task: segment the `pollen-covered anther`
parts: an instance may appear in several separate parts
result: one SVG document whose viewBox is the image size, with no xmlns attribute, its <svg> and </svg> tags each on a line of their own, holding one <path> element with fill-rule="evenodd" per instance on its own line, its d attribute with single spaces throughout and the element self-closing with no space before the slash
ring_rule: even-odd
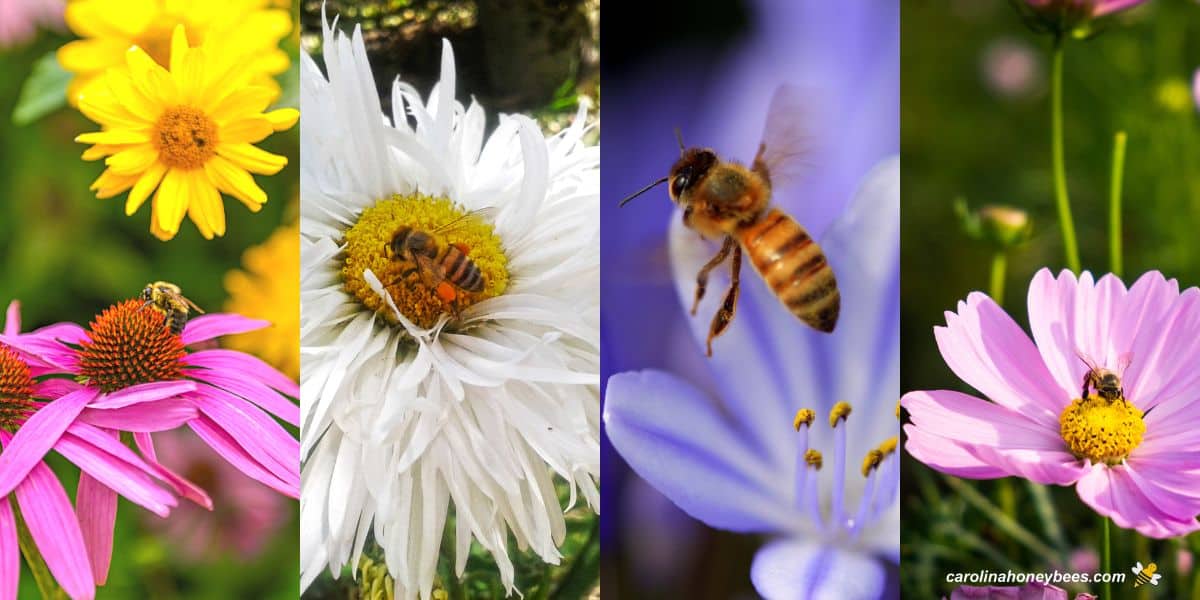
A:
<svg viewBox="0 0 1200 600">
<path fill-rule="evenodd" d="M 508 284 L 507 258 L 493 226 L 480 215 L 466 212 L 445 197 L 431 197 L 419 193 L 383 199 L 361 213 L 356 223 L 345 232 L 342 280 L 344 289 L 368 308 L 393 323 L 398 321 L 382 297 L 371 288 L 364 275 L 368 269 L 377 277 L 400 313 L 419 328 L 431 328 L 445 316 L 454 316 L 480 301 L 503 294 Z M 420 238 L 409 235 L 401 239 L 432 243 L 419 259 L 406 241 L 399 244 L 408 251 L 397 253 L 394 246 L 400 232 L 406 230 L 423 234 Z M 477 269 L 482 289 L 471 291 Z"/>
<path fill-rule="evenodd" d="M 884 455 L 879 449 L 871 449 L 864 458 L 861 471 L 863 477 L 867 477 L 872 471 L 878 468 L 883 459 Z"/>
<path fill-rule="evenodd" d="M 897 401 L 895 408 L 895 415 L 898 420 L 900 419 L 901 411 L 901 405 L 900 401 Z"/>
<path fill-rule="evenodd" d="M 898 445 L 898 436 L 892 436 L 881 443 L 878 449 L 885 458 L 895 452 Z"/>
<path fill-rule="evenodd" d="M 796 431 L 800 430 L 801 426 L 811 426 L 815 419 L 815 411 L 806 408 L 798 410 L 795 416 L 793 426 Z"/>
<path fill-rule="evenodd" d="M 1125 460 L 1142 442 L 1145 430 L 1142 411 L 1124 398 L 1110 401 L 1097 395 L 1091 395 L 1085 399 L 1076 399 L 1060 414 L 1060 432 L 1065 443 L 1076 457 L 1089 459 L 1094 463 L 1118 464 Z"/>
<path fill-rule="evenodd" d="M 804 456 L 805 461 L 807 465 L 819 471 L 823 465 L 823 457 L 821 453 L 814 449 L 809 449 Z"/>
<path fill-rule="evenodd" d="M 852 408 L 848 402 L 840 401 L 835 404 L 830 413 L 829 422 L 831 427 L 836 428 L 839 421 L 845 421 L 852 412 Z"/>
<path fill-rule="evenodd" d="M 19 423 L 35 410 L 35 405 L 31 399 L 34 384 L 29 367 L 14 350 L 0 343 L 0 427 L 14 432 Z"/>
<path fill-rule="evenodd" d="M 105 392 L 117 391 L 137 384 L 182 379 L 182 359 L 187 355 L 180 336 L 171 333 L 165 315 L 137 300 L 126 300 L 107 309 L 93 320 L 88 333 L 90 341 L 83 341 L 79 352 L 80 364 L 80 375 Z"/>
<path fill-rule="evenodd" d="M 151 142 L 159 154 L 159 160 L 168 167 L 183 169 L 195 169 L 203 167 L 205 163 L 215 155 L 218 142 L 218 125 L 200 109 L 184 105 L 166 109 L 155 123 L 151 131 Z"/>
</svg>

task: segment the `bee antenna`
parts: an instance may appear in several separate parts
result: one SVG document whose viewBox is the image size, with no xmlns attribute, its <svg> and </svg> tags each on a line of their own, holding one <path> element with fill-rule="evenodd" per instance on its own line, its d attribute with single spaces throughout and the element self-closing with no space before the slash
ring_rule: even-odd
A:
<svg viewBox="0 0 1200 600">
<path fill-rule="evenodd" d="M 679 147 L 681 152 L 681 157 L 685 151 L 685 147 L 684 143 L 682 139 L 681 131 L 679 127 L 674 128 Z"/>
<path fill-rule="evenodd" d="M 620 202 L 619 207 L 622 207 L 633 199 L 658 185 L 666 182 L 669 180 L 669 176 L 665 176 L 651 183 L 634 193 L 626 197 Z"/>
</svg>

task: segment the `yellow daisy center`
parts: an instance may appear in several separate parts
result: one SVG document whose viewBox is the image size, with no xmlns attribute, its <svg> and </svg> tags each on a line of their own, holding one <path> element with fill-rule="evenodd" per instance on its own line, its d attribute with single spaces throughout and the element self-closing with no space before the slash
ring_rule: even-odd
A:
<svg viewBox="0 0 1200 600">
<path fill-rule="evenodd" d="M 467 213 L 444 197 L 431 197 L 419 193 L 383 199 L 362 212 L 358 220 L 345 234 L 345 256 L 342 270 L 343 286 L 365 306 L 395 323 L 395 317 L 382 298 L 371 289 L 364 278 L 364 271 L 368 269 L 379 279 L 400 312 L 418 327 L 430 328 L 446 315 L 454 317 L 475 303 L 504 293 L 508 284 L 507 258 L 492 225 L 476 214 Z"/>
<path fill-rule="evenodd" d="M 37 409 L 31 399 L 34 384 L 29 368 L 12 349 L 0 343 L 0 427 L 14 432 L 24 420 Z"/>
<path fill-rule="evenodd" d="M 1084 399 L 1076 399 L 1060 414 L 1060 432 L 1071 451 L 1076 457 L 1089 459 L 1094 463 L 1119 464 L 1141 443 L 1145 432 L 1144 413 L 1123 397 L 1112 401 L 1093 394 Z"/>
<path fill-rule="evenodd" d="M 153 144 L 158 151 L 160 160 L 168 167 L 182 169 L 194 169 L 202 167 L 215 153 L 218 142 L 218 125 L 201 110 L 190 106 L 182 105 L 166 109 L 153 126 L 151 138 Z"/>
</svg>

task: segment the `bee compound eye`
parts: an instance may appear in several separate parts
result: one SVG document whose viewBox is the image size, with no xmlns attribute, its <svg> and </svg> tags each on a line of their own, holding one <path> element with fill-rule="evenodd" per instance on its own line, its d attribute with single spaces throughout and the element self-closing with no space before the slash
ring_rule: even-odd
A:
<svg viewBox="0 0 1200 600">
<path fill-rule="evenodd" d="M 684 173 L 675 177 L 672 183 L 672 194 L 677 197 L 681 194 L 684 189 L 688 184 L 690 180 L 690 174 Z"/>
</svg>

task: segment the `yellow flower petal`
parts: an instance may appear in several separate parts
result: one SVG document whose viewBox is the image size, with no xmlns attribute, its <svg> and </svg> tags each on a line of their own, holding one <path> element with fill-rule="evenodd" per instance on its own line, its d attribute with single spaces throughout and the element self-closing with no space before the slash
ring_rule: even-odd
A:
<svg viewBox="0 0 1200 600">
<path fill-rule="evenodd" d="M 265 118 L 260 117 L 236 120 L 225 125 L 220 129 L 220 139 L 222 143 L 256 143 L 268 137 L 274 130 L 271 123 Z"/>
<path fill-rule="evenodd" d="M 146 129 L 150 127 L 151 121 L 142 118 L 126 109 L 118 100 L 116 96 L 110 92 L 106 93 L 89 95 L 79 99 L 78 105 L 81 112 L 87 117 L 95 122 L 102 123 L 111 129 L 124 129 L 135 130 Z"/>
<path fill-rule="evenodd" d="M 177 232 L 187 209 L 190 199 L 189 195 L 190 191 L 186 185 L 186 176 L 183 171 L 176 169 L 170 169 L 166 173 L 161 182 L 155 197 L 156 205 L 153 217 L 156 221 L 160 230 L 173 236 Z"/>
<path fill-rule="evenodd" d="M 196 225 L 206 239 L 212 239 L 214 235 L 221 236 L 225 234 L 225 216 L 220 194 L 203 173 L 198 170 L 188 174 L 188 183 L 192 192 L 191 200 L 188 210 L 189 217 Z"/>
<path fill-rule="evenodd" d="M 260 210 L 262 205 L 267 202 L 267 195 L 255 182 L 249 173 L 230 162 L 218 156 L 207 162 L 205 166 L 205 171 L 210 181 L 214 184 L 223 192 L 241 201 L 253 212 Z"/>
<path fill-rule="evenodd" d="M 77 40 L 72 41 L 59 48 L 56 55 L 61 66 L 68 71 L 79 72 L 83 71 L 90 72 L 100 71 L 122 60 L 124 52 L 128 49 L 128 44 L 122 40 L 106 38 Z"/>
<path fill-rule="evenodd" d="M 128 147 L 107 158 L 106 163 L 115 174 L 124 175 L 139 175 L 151 166 L 158 160 L 158 151 L 150 144 L 141 144 Z"/>
<path fill-rule="evenodd" d="M 137 178 L 125 175 L 119 175 L 112 172 L 111 169 L 107 169 L 91 184 L 91 189 L 95 191 L 98 198 L 102 199 L 112 197 L 129 189 L 136 183 Z"/>
<path fill-rule="evenodd" d="M 288 162 L 287 157 L 270 153 L 248 144 L 223 144 L 217 147 L 217 154 L 228 159 L 238 166 L 252 173 L 267 175 L 273 175 L 279 172 Z"/>
<path fill-rule="evenodd" d="M 125 212 L 127 216 L 132 216 L 150 195 L 159 184 L 167 170 L 166 166 L 159 163 L 155 163 L 146 171 L 141 176 L 130 192 L 127 198 L 125 208 Z"/>
<path fill-rule="evenodd" d="M 109 144 L 113 145 L 124 144 L 135 144 L 148 143 L 150 139 L 147 133 L 127 130 L 114 130 L 112 131 L 105 131 L 86 133 L 78 135 L 75 139 L 75 142 L 91 144 Z"/>
<path fill-rule="evenodd" d="M 268 88 L 256 86 L 251 86 L 234 91 L 223 98 L 210 112 L 210 116 L 219 123 L 223 124 L 237 118 L 255 115 L 264 111 L 272 100 L 273 92 Z"/>
<path fill-rule="evenodd" d="M 182 24 L 177 24 L 172 33 L 170 55 L 169 70 L 173 73 L 182 71 L 184 58 L 188 52 L 189 48 L 188 42 L 184 28 Z"/>
<path fill-rule="evenodd" d="M 271 124 L 275 131 L 284 131 L 291 128 L 298 122 L 300 115 L 298 110 L 290 108 L 283 108 L 269 112 L 264 115 Z"/>
</svg>

